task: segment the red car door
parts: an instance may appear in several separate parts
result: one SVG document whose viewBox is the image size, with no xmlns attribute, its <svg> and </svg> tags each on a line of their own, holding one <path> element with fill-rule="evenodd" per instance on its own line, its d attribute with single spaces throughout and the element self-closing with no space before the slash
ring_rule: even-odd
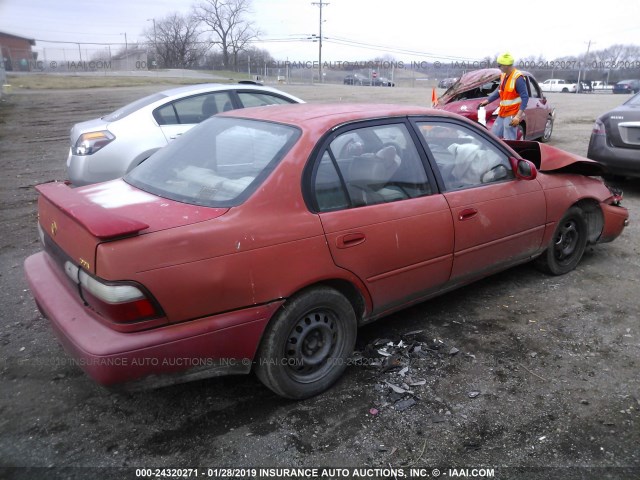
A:
<svg viewBox="0 0 640 480">
<path fill-rule="evenodd" d="M 543 96 L 535 80 L 531 77 L 527 77 L 529 96 L 528 104 L 525 112 L 526 132 L 526 138 L 531 140 L 539 138 L 544 134 L 544 130 L 549 113 L 548 112 L 547 100 Z"/>
<path fill-rule="evenodd" d="M 494 184 L 445 193 L 445 197 L 450 206 L 455 226 L 455 253 L 451 280 L 455 281 L 480 275 L 506 263 L 514 263 L 533 254 L 539 249 L 543 235 L 546 209 L 544 195 L 538 182 L 513 179 Z"/>
<path fill-rule="evenodd" d="M 451 210 L 455 234 L 454 258 L 451 281 L 456 282 L 484 275 L 494 269 L 523 259 L 533 254 L 539 249 L 543 236 L 546 214 L 545 196 L 538 181 L 516 179 L 507 154 L 495 145 L 483 132 L 452 120 L 437 122 L 421 122 L 417 124 L 433 159 L 445 198 Z"/>
<path fill-rule="evenodd" d="M 373 315 L 415 300 L 435 291 L 449 280 L 453 260 L 454 228 L 449 206 L 443 195 L 435 193 L 435 183 L 428 178 L 408 128 L 403 122 L 390 125 L 378 125 L 352 129 L 336 136 L 320 156 L 314 168 L 313 179 L 313 196 L 326 235 L 327 243 L 336 264 L 356 274 L 368 288 L 373 302 Z"/>
</svg>

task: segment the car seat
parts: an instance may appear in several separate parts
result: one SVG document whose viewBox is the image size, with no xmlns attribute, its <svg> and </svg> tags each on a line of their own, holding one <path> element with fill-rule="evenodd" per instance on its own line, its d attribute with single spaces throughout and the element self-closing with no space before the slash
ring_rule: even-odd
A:
<svg viewBox="0 0 640 480">
<path fill-rule="evenodd" d="M 218 110 L 215 96 L 208 96 L 204 101 L 201 108 L 203 119 L 208 118 L 218 113 Z"/>
<path fill-rule="evenodd" d="M 397 200 L 405 197 L 401 193 L 392 188 L 385 188 L 387 183 L 401 164 L 401 160 L 397 155 L 394 146 L 388 146 L 381 149 L 375 154 L 365 154 L 355 157 L 349 166 L 348 187 L 351 198 L 356 205 L 369 205 Z"/>
</svg>

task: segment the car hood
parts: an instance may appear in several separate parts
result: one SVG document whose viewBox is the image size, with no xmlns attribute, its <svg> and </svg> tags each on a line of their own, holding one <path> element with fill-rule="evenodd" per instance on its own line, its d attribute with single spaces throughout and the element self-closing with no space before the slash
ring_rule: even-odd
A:
<svg viewBox="0 0 640 480">
<path fill-rule="evenodd" d="M 469 72 L 461 76 L 452 86 L 448 88 L 442 96 L 438 98 L 438 102 L 440 105 L 444 105 L 450 102 L 452 98 L 461 93 L 478 87 L 488 82 L 498 79 L 501 73 L 499 69 L 495 68 L 491 68 L 487 69 L 480 69 Z"/>
<path fill-rule="evenodd" d="M 601 164 L 592 160 L 565 151 L 549 145 L 533 141 L 526 141 L 504 140 L 508 145 L 523 158 L 532 162 L 539 171 L 549 173 L 572 173 L 590 176 L 601 176 L 606 173 Z"/>
</svg>

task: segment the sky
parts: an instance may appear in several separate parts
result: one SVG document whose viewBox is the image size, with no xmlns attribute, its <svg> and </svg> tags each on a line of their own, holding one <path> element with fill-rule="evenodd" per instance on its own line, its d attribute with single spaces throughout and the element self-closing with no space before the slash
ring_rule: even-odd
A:
<svg viewBox="0 0 640 480">
<path fill-rule="evenodd" d="M 640 44 L 640 2 L 609 0 L 605 2 L 560 2 L 556 0 L 521 1 L 522 12 L 518 11 L 516 2 L 501 15 L 500 1 L 480 2 L 467 0 L 432 2 L 424 0 L 325 0 L 322 10 L 323 62 L 358 62 L 386 56 L 405 61 L 478 60 L 508 51 L 517 59 L 533 56 L 550 59 L 585 53 L 591 41 L 591 51 L 604 49 L 614 44 Z M 175 12 L 187 14 L 197 0 L 0 0 L 0 31 L 36 39 L 35 50 L 50 58 L 60 54 L 59 49 L 65 48 L 65 56 L 80 48 L 90 51 L 107 47 L 99 44 L 113 44 L 112 48 L 144 40 L 143 31 L 152 28 L 153 22 Z M 319 0 L 252 0 L 252 14 L 248 17 L 261 32 L 261 40 L 255 47 L 266 49 L 277 60 L 318 61 L 318 44 L 306 38 L 319 34 L 320 16 Z"/>
</svg>

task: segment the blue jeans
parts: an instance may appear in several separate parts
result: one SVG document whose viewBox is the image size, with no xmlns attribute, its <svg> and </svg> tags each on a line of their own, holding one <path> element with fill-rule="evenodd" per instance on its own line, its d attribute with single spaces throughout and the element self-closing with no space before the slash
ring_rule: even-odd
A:
<svg viewBox="0 0 640 480">
<path fill-rule="evenodd" d="M 506 140 L 517 140 L 517 127 L 513 127 L 509 124 L 513 118 L 513 116 L 504 117 L 498 116 L 495 121 L 492 127 L 492 132 L 497 136 Z"/>
</svg>

